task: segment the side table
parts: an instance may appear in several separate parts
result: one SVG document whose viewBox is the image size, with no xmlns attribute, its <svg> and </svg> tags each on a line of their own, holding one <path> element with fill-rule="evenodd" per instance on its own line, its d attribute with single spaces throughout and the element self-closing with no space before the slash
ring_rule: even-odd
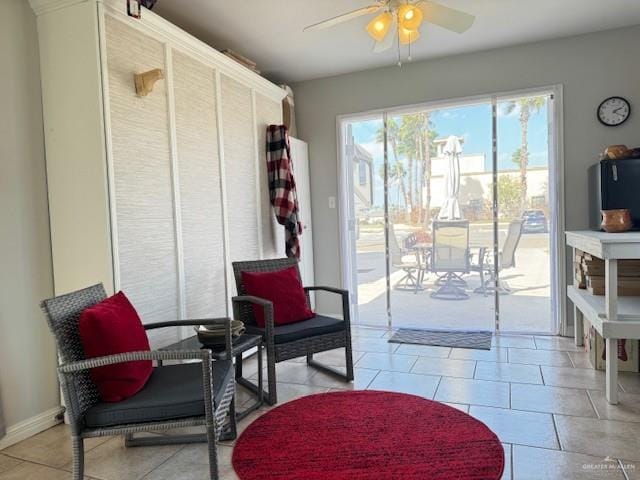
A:
<svg viewBox="0 0 640 480">
<path fill-rule="evenodd" d="M 235 376 L 236 382 L 252 392 L 256 395 L 256 402 L 242 411 L 236 414 L 236 419 L 240 420 L 263 405 L 266 394 L 262 389 L 263 381 L 262 355 L 263 347 L 263 343 L 262 336 L 258 335 L 243 334 L 239 337 L 232 339 L 231 356 L 235 358 Z M 227 358 L 227 353 L 224 345 L 205 345 L 201 343 L 196 335 L 195 335 L 162 348 L 162 350 L 194 350 L 206 348 L 211 351 L 213 360 Z M 257 385 L 242 376 L 242 367 L 243 363 L 242 354 L 255 347 L 257 348 L 258 362 L 258 376 Z"/>
</svg>

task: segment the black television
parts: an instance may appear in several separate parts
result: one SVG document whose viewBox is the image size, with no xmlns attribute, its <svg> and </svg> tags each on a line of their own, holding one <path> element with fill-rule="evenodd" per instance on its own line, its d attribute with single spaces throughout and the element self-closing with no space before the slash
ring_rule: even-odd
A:
<svg viewBox="0 0 640 480">
<path fill-rule="evenodd" d="M 633 223 L 632 230 L 640 230 L 640 158 L 628 158 L 624 159 L 612 160 L 607 159 L 603 160 L 589 168 L 590 229 L 601 230 L 601 210 L 621 209 L 625 208 L 630 210 Z"/>
</svg>

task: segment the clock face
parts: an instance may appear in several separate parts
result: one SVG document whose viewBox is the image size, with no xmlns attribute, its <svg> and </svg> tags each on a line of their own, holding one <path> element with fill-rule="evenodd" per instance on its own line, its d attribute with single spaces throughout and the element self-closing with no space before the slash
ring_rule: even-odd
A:
<svg viewBox="0 0 640 480">
<path fill-rule="evenodd" d="M 610 126 L 616 126 L 620 125 L 626 121 L 630 114 L 630 105 L 628 101 L 621 97 L 611 97 L 606 99 L 599 105 L 597 113 L 599 121 L 605 125 Z"/>
</svg>

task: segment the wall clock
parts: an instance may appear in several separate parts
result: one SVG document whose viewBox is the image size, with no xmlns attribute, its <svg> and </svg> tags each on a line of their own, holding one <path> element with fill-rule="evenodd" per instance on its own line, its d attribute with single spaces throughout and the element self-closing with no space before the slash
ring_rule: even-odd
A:
<svg viewBox="0 0 640 480">
<path fill-rule="evenodd" d="M 607 126 L 618 126 L 625 122 L 630 116 L 631 109 L 629 101 L 621 97 L 616 96 L 605 99 L 599 106 L 597 112 L 598 120 L 603 124 Z"/>
</svg>

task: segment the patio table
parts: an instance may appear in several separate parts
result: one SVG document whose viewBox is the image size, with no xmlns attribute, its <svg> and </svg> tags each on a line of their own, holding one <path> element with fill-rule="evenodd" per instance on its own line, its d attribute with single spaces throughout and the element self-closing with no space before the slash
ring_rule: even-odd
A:
<svg viewBox="0 0 640 480">
<path fill-rule="evenodd" d="M 484 277 L 484 273 L 485 269 L 484 260 L 487 251 L 490 247 L 480 242 L 469 242 L 469 251 L 477 249 L 477 252 L 479 260 L 476 268 L 479 273 L 481 278 L 481 286 L 473 290 L 477 293 L 482 293 L 486 295 L 486 287 Z M 424 277 L 424 273 L 429 270 L 429 262 L 428 260 L 431 255 L 432 247 L 432 243 L 416 243 L 411 248 L 415 250 L 418 258 L 418 263 L 421 264 L 421 256 L 424 260 L 424 266 L 420 270 L 418 280 L 418 284 L 422 284 Z"/>
</svg>

